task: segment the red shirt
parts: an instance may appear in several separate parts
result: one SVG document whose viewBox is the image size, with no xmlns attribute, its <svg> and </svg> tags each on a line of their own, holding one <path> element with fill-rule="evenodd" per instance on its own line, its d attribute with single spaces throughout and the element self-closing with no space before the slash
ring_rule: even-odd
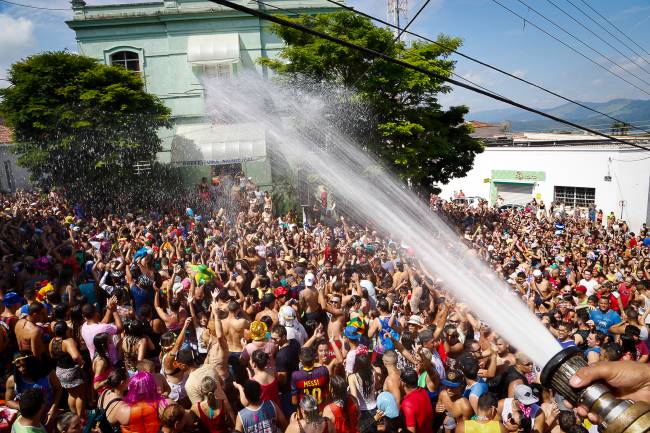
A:
<svg viewBox="0 0 650 433">
<path fill-rule="evenodd" d="M 422 388 L 417 388 L 406 395 L 402 400 L 401 407 L 403 414 L 405 426 L 408 428 L 415 428 L 415 433 L 433 433 L 433 409 L 427 391 Z"/>
</svg>

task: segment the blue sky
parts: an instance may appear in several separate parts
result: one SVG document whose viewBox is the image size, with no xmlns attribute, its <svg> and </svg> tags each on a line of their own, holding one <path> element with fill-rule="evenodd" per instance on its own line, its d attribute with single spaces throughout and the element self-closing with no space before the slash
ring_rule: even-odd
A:
<svg viewBox="0 0 650 433">
<path fill-rule="evenodd" d="M 461 51 L 556 91 L 568 97 L 584 101 L 603 101 L 615 98 L 650 99 L 648 95 L 608 73 L 558 43 L 496 4 L 494 0 L 431 0 L 430 4 L 411 27 L 412 31 L 434 39 L 439 32 L 461 37 L 464 41 Z M 646 57 L 641 58 L 624 47 L 574 8 L 569 1 L 595 16 L 580 0 L 497 0 L 569 43 L 610 70 L 616 72 L 650 93 L 650 86 L 622 71 L 545 21 L 521 3 L 527 3 L 621 65 L 626 70 L 650 83 L 650 55 L 644 53 L 607 24 L 603 23 L 610 31 Z M 0 79 L 5 77 L 6 69 L 11 63 L 27 55 L 47 50 L 67 49 L 71 51 L 77 50 L 73 32 L 63 22 L 72 15 L 69 11 L 42 11 L 0 3 Z M 548 107 L 560 105 L 562 101 L 456 56 L 458 61 L 456 70 L 458 74 L 498 93 L 523 103 L 538 107 Z M 650 3 L 645 0 L 584 0 L 625 32 L 637 43 L 650 52 Z M 505 107 L 500 103 L 462 89 L 440 97 L 444 105 L 466 104 L 474 111 Z M 375 16 L 386 18 L 385 0 L 348 0 L 348 4 Z M 574 22 L 551 4 L 552 1 L 631 58 L 633 62 L 621 55 Z M 62 0 L 11 0 L 18 3 L 51 8 L 69 8 L 69 2 Z M 410 0 L 410 16 L 427 0 Z M 88 4 L 133 2 L 129 0 L 87 0 Z"/>
</svg>

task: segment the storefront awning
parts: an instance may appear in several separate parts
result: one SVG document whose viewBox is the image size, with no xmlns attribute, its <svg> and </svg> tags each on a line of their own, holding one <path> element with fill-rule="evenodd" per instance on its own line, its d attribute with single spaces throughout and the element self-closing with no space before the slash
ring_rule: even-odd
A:
<svg viewBox="0 0 650 433">
<path fill-rule="evenodd" d="M 214 125 L 206 123 L 188 125 L 179 125 L 171 146 L 171 164 L 177 166 L 214 165 L 221 165 L 239 163 L 250 161 L 263 160 L 266 156 L 265 131 L 256 123 L 243 123 L 228 125 Z"/>
<path fill-rule="evenodd" d="M 187 56 L 188 62 L 195 65 L 203 65 L 226 64 L 237 63 L 240 59 L 240 52 L 239 37 L 238 33 L 229 33 L 230 34 L 194 35 L 188 37 Z"/>
</svg>

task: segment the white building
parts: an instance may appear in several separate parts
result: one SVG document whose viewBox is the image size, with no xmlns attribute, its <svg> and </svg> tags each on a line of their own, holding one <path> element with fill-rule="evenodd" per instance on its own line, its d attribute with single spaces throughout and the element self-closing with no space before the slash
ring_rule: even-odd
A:
<svg viewBox="0 0 650 433">
<path fill-rule="evenodd" d="M 563 202 L 570 207 L 585 207 L 593 203 L 606 214 L 613 211 L 617 217 L 627 221 L 635 233 L 645 221 L 650 222 L 650 152 L 629 146 L 613 144 L 593 136 L 538 134 L 526 134 L 512 140 L 504 140 L 492 143 L 488 139 L 484 152 L 476 157 L 473 167 L 464 178 L 457 178 L 442 187 L 441 197 L 447 199 L 462 190 L 465 196 L 481 196 L 494 205 L 500 196 L 505 203 L 524 204 L 535 198 L 543 200 L 546 204 L 552 201 Z M 650 148 L 650 141 L 637 141 L 642 146 Z"/>
</svg>

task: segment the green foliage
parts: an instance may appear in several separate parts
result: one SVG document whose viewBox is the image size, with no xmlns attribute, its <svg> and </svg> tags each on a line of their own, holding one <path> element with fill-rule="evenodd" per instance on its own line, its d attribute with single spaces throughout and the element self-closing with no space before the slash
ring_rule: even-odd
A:
<svg viewBox="0 0 650 433">
<path fill-rule="evenodd" d="M 116 194 L 128 194 L 130 189 L 139 188 L 140 181 L 132 166 L 139 161 L 152 161 L 162 146 L 156 130 L 170 127 L 170 112 L 158 98 L 146 92 L 140 75 L 119 67 L 105 66 L 90 58 L 65 52 L 48 52 L 29 57 L 12 65 L 8 75 L 10 86 L 0 90 L 0 114 L 14 130 L 19 163 L 31 171 L 33 181 L 43 187 L 62 187 L 71 198 L 100 202 L 114 199 Z"/>
<path fill-rule="evenodd" d="M 620 135 L 627 135 L 631 127 L 630 125 L 623 122 L 619 122 L 617 121 L 612 123 L 610 130 L 611 134 Z"/>
<path fill-rule="evenodd" d="M 354 88 L 365 103 L 371 107 L 376 122 L 370 134 L 366 131 L 358 134 L 357 139 L 380 158 L 387 167 L 412 184 L 415 188 L 429 190 L 433 182 L 448 182 L 451 178 L 464 176 L 472 166 L 475 155 L 483 151 L 481 143 L 470 137 L 471 127 L 463 121 L 468 109 L 463 106 L 443 110 L 438 101 L 438 94 L 452 91 L 443 81 L 380 59 L 371 59 L 352 49 L 285 27 L 275 25 L 271 28 L 288 44 L 281 52 L 278 60 L 263 58 L 260 62 L 278 73 L 290 77 L 298 73 L 319 80 L 326 80 Z M 374 26 L 371 21 L 352 12 L 344 11 L 335 13 L 301 17 L 293 20 L 300 24 L 422 67 L 446 77 L 452 74 L 455 64 L 448 57 L 452 52 L 432 43 L 415 42 L 408 46 L 402 42 L 395 43 L 393 34 L 386 29 Z M 437 41 L 449 49 L 457 49 L 461 44 L 461 39 L 440 35 Z"/>
</svg>

